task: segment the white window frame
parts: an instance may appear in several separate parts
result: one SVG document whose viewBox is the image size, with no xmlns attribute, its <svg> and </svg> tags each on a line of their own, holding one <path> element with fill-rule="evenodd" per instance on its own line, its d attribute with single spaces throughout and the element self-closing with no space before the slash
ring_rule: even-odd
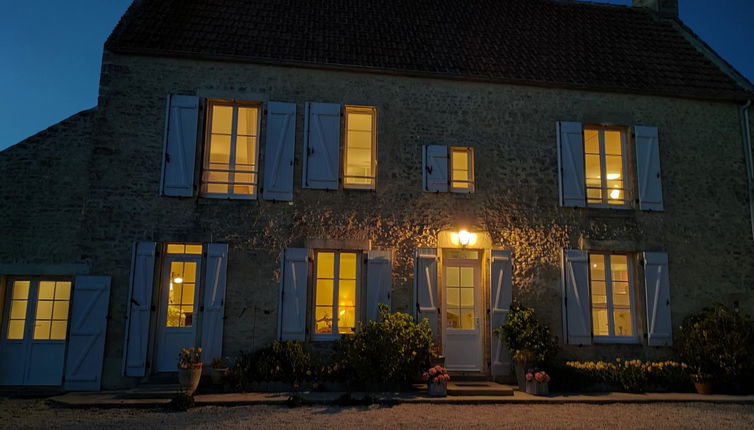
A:
<svg viewBox="0 0 754 430">
<path fill-rule="evenodd" d="M 592 300 L 592 256 L 602 256 L 605 269 L 605 282 L 607 301 L 605 308 L 608 312 L 608 328 L 610 335 L 604 336 L 594 334 L 594 321 L 592 317 L 591 326 L 592 336 L 595 343 L 632 344 L 639 343 L 639 337 L 637 323 L 637 308 L 635 298 L 635 278 L 634 259 L 632 254 L 614 252 L 594 251 L 589 251 L 588 256 L 589 278 L 589 303 L 590 307 L 589 311 L 591 317 L 594 307 Z M 631 315 L 633 336 L 620 336 L 614 335 L 614 315 L 612 275 L 610 259 L 611 255 L 622 255 L 627 257 L 627 265 L 629 288 L 629 308 Z"/>
<path fill-rule="evenodd" d="M 260 174 L 259 151 L 260 145 L 261 123 L 263 112 L 262 102 L 225 99 L 211 99 L 206 100 L 206 114 L 204 140 L 202 147 L 204 155 L 202 165 L 200 181 L 200 196 L 207 198 L 238 199 L 251 200 L 257 199 L 259 194 L 259 178 Z M 223 106 L 229 106 L 233 108 L 230 142 L 229 166 L 228 170 L 210 168 L 210 147 L 212 131 L 212 109 L 214 105 Z M 238 107 L 253 107 L 257 109 L 257 127 L 255 136 L 256 141 L 254 155 L 254 170 L 248 171 L 235 170 L 238 112 Z M 229 176 L 227 184 L 229 192 L 225 193 L 216 193 L 204 192 L 204 186 L 209 183 L 218 183 L 225 184 L 225 182 L 210 182 L 204 179 L 205 172 L 213 172 L 227 172 Z M 254 194 L 238 194 L 231 192 L 234 185 L 249 185 L 254 187 Z M 234 173 L 251 174 L 255 179 L 250 183 L 238 183 L 234 181 Z"/>
<path fill-rule="evenodd" d="M 469 194 L 475 192 L 474 150 L 472 146 L 450 146 L 448 149 L 448 181 L 449 185 L 448 188 L 449 192 Z M 467 152 L 469 180 L 463 181 L 455 181 L 453 178 L 453 172 L 454 168 L 453 163 L 453 152 Z M 464 182 L 468 184 L 468 188 L 462 188 L 454 187 L 454 183 L 457 183 Z"/>
<path fill-rule="evenodd" d="M 311 302 L 308 308 L 310 312 L 309 326 L 311 331 L 311 339 L 317 341 L 326 341 L 337 340 L 348 333 L 337 333 L 338 321 L 338 314 L 337 310 L 338 304 L 340 274 L 339 273 L 341 253 L 352 253 L 356 254 L 356 272 L 355 323 L 354 332 L 359 329 L 363 307 L 361 306 L 363 283 L 363 260 L 365 256 L 364 252 L 357 250 L 337 249 L 316 249 L 312 251 L 313 257 L 311 261 L 313 262 L 310 289 Z M 316 328 L 316 299 L 317 289 L 316 283 L 318 278 L 317 271 L 317 265 L 319 253 L 334 253 L 333 281 L 333 332 L 329 333 L 317 333 Z"/>
<path fill-rule="evenodd" d="M 587 207 L 596 208 L 630 209 L 632 192 L 629 189 L 629 172 L 628 151 L 629 146 L 628 141 L 628 128 L 621 126 L 604 125 L 596 124 L 585 124 L 582 127 L 584 162 L 584 182 L 585 202 Z M 605 138 L 604 135 L 605 131 L 617 131 L 621 133 L 621 158 L 623 173 L 622 186 L 624 198 L 624 203 L 620 204 L 610 204 L 608 196 L 610 189 L 607 185 L 606 164 Z M 589 190 L 597 188 L 588 186 L 587 182 L 586 159 L 587 155 L 586 144 L 586 129 L 592 129 L 597 130 L 598 134 L 599 144 L 600 170 L 602 203 L 590 203 Z"/>
<path fill-rule="evenodd" d="M 342 158 L 341 165 L 342 172 L 341 179 L 344 189 L 354 189 L 375 190 L 377 177 L 377 110 L 375 106 L 344 105 L 344 112 L 341 157 Z M 348 117 L 349 113 L 366 114 L 371 115 L 372 121 L 371 160 L 371 166 L 372 176 L 350 176 L 346 174 L 347 170 L 348 150 Z M 366 184 L 347 184 L 346 179 L 348 178 L 370 179 L 372 183 Z"/>
</svg>

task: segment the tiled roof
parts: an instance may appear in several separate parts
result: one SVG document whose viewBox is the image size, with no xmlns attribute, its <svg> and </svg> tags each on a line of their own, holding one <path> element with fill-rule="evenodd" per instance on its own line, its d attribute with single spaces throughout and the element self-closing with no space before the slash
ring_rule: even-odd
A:
<svg viewBox="0 0 754 430">
<path fill-rule="evenodd" d="M 696 49 L 669 23 L 656 20 L 646 9 L 568 1 L 539 0 L 135 0 L 105 44 L 111 52 L 139 54 L 228 59 L 243 61 L 367 69 L 397 73 L 429 75 L 539 85 L 728 100 L 741 100 L 752 96 Z"/>
</svg>

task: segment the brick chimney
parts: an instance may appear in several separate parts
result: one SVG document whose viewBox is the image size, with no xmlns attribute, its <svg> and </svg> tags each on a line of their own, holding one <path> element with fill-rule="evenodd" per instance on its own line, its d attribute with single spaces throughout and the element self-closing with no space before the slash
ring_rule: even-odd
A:
<svg viewBox="0 0 754 430">
<path fill-rule="evenodd" d="M 679 19 L 678 0 L 632 0 L 633 7 L 640 7 L 647 8 L 653 11 L 662 18 L 673 19 Z"/>
</svg>

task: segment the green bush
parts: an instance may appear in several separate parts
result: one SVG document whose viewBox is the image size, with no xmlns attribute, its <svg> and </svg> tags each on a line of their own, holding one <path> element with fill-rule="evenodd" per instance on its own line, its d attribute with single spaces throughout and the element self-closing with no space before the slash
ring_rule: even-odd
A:
<svg viewBox="0 0 754 430">
<path fill-rule="evenodd" d="M 263 382 L 280 381 L 294 384 L 313 380 L 319 376 L 319 366 L 316 359 L 306 350 L 301 342 L 293 341 L 281 342 L 273 341 L 270 345 L 254 352 L 241 355 L 230 370 L 229 376 L 239 388 L 243 388 L 252 382 Z"/>
<path fill-rule="evenodd" d="M 550 359 L 559 351 L 557 338 L 553 337 L 549 327 L 538 321 L 533 308 L 514 303 L 511 307 L 506 322 L 500 327 L 494 329 L 495 334 L 501 338 L 513 355 L 514 360 L 530 362 L 543 362 Z"/>
<path fill-rule="evenodd" d="M 691 390 L 691 382 L 687 374 L 686 365 L 675 361 L 645 362 L 638 360 L 622 360 L 618 358 L 612 362 L 607 361 L 585 362 L 572 361 L 565 364 L 551 367 L 553 391 L 575 392 L 589 390 L 604 390 L 637 393 L 653 391 L 687 392 Z"/>
<path fill-rule="evenodd" d="M 379 311 L 379 321 L 369 321 L 354 336 L 345 336 L 336 342 L 334 358 L 336 364 L 342 371 L 347 381 L 359 383 L 386 383 L 407 384 L 420 374 L 428 363 L 433 342 L 430 326 L 426 320 L 416 324 L 410 315 L 403 313 L 390 313 L 386 306 L 381 305 Z"/>
<path fill-rule="evenodd" d="M 751 381 L 754 374 L 754 323 L 748 316 L 733 312 L 723 305 L 717 304 L 689 315 L 684 319 L 680 328 L 676 332 L 674 348 L 681 360 L 688 364 L 696 380 L 713 380 L 742 385 L 741 381 Z"/>
</svg>

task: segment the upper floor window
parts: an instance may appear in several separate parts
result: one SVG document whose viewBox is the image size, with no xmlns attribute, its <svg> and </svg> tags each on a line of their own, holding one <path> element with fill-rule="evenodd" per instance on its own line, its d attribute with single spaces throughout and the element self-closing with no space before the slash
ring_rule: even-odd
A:
<svg viewBox="0 0 754 430">
<path fill-rule="evenodd" d="M 629 255 L 589 253 L 589 270 L 591 297 L 592 328 L 594 339 L 623 338 L 636 338 L 633 292 L 633 279 Z"/>
<path fill-rule="evenodd" d="M 343 153 L 344 154 L 343 181 L 345 188 L 364 188 L 375 189 L 376 154 L 375 109 L 371 107 L 345 106 L 345 133 Z"/>
<path fill-rule="evenodd" d="M 450 147 L 450 169 L 451 173 L 450 188 L 450 192 L 470 193 L 474 191 L 473 149 L 470 147 Z"/>
<path fill-rule="evenodd" d="M 626 193 L 627 186 L 626 175 L 626 130 L 622 128 L 595 126 L 585 126 L 583 131 L 584 139 L 585 175 L 587 204 L 591 206 L 624 206 L 628 204 Z"/>
<path fill-rule="evenodd" d="M 257 193 L 258 175 L 258 134 L 260 119 L 260 104 L 251 102 L 241 102 L 209 99 L 207 109 L 207 117 L 205 151 L 201 189 L 203 196 L 212 197 L 255 198 Z"/>
<path fill-rule="evenodd" d="M 443 145 L 426 145 L 423 149 L 423 187 L 425 191 L 440 192 L 473 193 L 475 188 L 474 171 L 474 152 L 472 147 L 450 147 Z"/>
<path fill-rule="evenodd" d="M 359 253 L 355 252 L 325 251 L 315 251 L 314 293 L 314 336 L 350 334 L 356 330 L 357 295 L 357 288 L 360 283 L 360 276 Z"/>
</svg>

